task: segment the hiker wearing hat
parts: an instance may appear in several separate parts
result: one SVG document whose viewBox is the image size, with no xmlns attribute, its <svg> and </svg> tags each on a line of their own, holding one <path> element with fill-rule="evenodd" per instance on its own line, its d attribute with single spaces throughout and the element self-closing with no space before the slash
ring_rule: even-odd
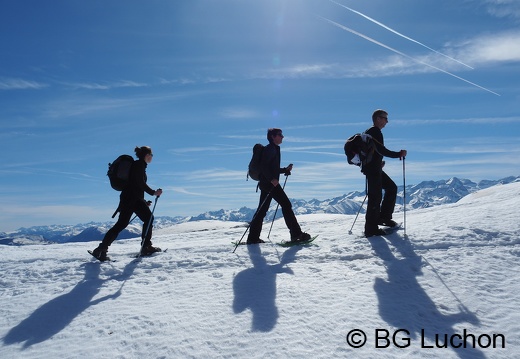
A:
<svg viewBox="0 0 520 359">
<path fill-rule="evenodd" d="M 280 174 L 290 175 L 293 166 L 291 163 L 288 167 L 280 168 L 281 161 L 280 146 L 284 137 L 281 129 L 275 128 L 270 128 L 267 132 L 267 138 L 269 143 L 263 150 L 260 165 L 259 187 L 261 191 L 257 212 L 250 225 L 249 233 L 246 244 L 265 243 L 260 237 L 263 221 L 270 206 L 272 198 L 280 205 L 286 225 L 290 232 L 291 241 L 308 241 L 311 237 L 308 233 L 302 232 L 301 228 L 292 209 L 292 205 L 290 201 L 279 182 Z"/>
<path fill-rule="evenodd" d="M 393 180 L 383 171 L 384 162 L 382 157 L 397 158 L 404 158 L 407 154 L 407 150 L 401 150 L 398 152 L 391 151 L 384 146 L 384 142 L 382 130 L 388 122 L 388 113 L 381 109 L 374 111 L 372 116 L 373 126 L 364 132 L 371 136 L 376 149 L 370 162 L 363 166 L 362 171 L 366 175 L 368 201 L 366 213 L 365 232 L 365 237 L 377 236 L 387 234 L 378 226 L 381 225 L 391 227 L 395 227 L 399 224 L 392 220 L 397 194 L 397 187 Z M 382 193 L 384 188 L 384 198 Z"/>
</svg>

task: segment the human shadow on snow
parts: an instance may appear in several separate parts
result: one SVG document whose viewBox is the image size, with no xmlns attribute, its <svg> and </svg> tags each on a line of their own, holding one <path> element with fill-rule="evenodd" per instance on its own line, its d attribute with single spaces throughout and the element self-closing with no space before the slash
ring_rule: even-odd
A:
<svg viewBox="0 0 520 359">
<path fill-rule="evenodd" d="M 115 299 L 120 296 L 125 282 L 132 274 L 135 268 L 135 264 L 133 262 L 126 266 L 123 272 L 107 279 L 102 279 L 99 277 L 102 264 L 98 262 L 90 262 L 82 265 L 85 270 L 84 278 L 69 292 L 59 296 L 42 305 L 24 320 L 10 330 L 3 339 L 4 344 L 9 345 L 19 343 L 24 343 L 23 350 L 35 344 L 46 341 L 63 330 L 78 316 L 87 309 L 109 299 Z M 123 282 L 121 286 L 115 293 L 93 300 L 93 299 L 100 291 L 102 284 L 110 280 L 117 280 Z"/>
<path fill-rule="evenodd" d="M 478 318 L 467 309 L 440 277 L 440 281 L 456 300 L 459 306 L 459 312 L 451 314 L 442 313 L 439 309 L 439 305 L 432 300 L 421 286 L 417 279 L 422 273 L 422 266 L 423 260 L 429 264 L 426 260 L 414 252 L 411 242 L 406 238 L 400 238 L 397 233 L 384 238 L 378 237 L 368 238 L 376 254 L 384 261 L 387 272 L 387 279 L 375 278 L 374 288 L 379 300 L 379 311 L 381 318 L 395 329 L 391 330 L 405 329 L 410 333 L 401 332 L 399 338 L 405 337 L 410 338 L 410 347 L 424 348 L 441 346 L 447 344 L 447 348 L 452 348 L 459 357 L 465 359 L 474 359 L 485 358 L 484 353 L 477 348 L 473 348 L 472 342 L 460 340 L 456 336 L 454 342 L 455 347 L 461 344 L 461 348 L 456 348 L 450 344 L 449 340 L 453 335 L 457 334 L 462 336 L 463 332 L 456 332 L 453 326 L 459 323 L 470 323 L 476 325 L 480 324 Z M 400 254 L 403 258 L 396 258 L 389 246 L 387 239 Z M 424 350 L 446 350 L 440 349 L 421 349 Z M 407 344 L 401 340 L 400 345 Z M 431 267 L 437 275 L 436 269 Z"/>
<path fill-rule="evenodd" d="M 279 264 L 272 265 L 268 265 L 266 260 L 262 255 L 259 245 L 247 245 L 248 251 L 253 267 L 244 270 L 237 274 L 233 281 L 234 298 L 232 307 L 235 314 L 241 313 L 249 308 L 252 313 L 252 323 L 251 330 L 261 332 L 269 332 L 276 326 L 279 315 L 276 303 L 276 278 L 277 274 L 284 273 L 293 274 L 292 270 L 285 266 L 295 260 L 297 251 L 302 248 L 298 246 L 291 247 L 284 252 Z"/>
</svg>

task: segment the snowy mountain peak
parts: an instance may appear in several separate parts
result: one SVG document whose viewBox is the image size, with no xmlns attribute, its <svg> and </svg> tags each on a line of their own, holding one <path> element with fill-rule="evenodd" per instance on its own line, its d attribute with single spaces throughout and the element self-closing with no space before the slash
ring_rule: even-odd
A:
<svg viewBox="0 0 520 359">
<path fill-rule="evenodd" d="M 511 176 L 500 180 L 484 180 L 477 183 L 464 179 L 453 177 L 448 180 L 430 181 L 424 181 L 418 184 L 407 186 L 406 193 L 407 209 L 426 208 L 444 204 L 455 203 L 465 196 L 478 190 L 501 184 L 506 184 L 520 180 L 520 176 L 515 177 Z M 14 232 L 0 234 L 0 244 L 20 244 L 50 242 L 60 243 L 69 242 L 100 241 L 113 222 L 101 223 L 92 223 L 64 226 L 57 225 L 22 228 Z M 338 197 L 323 200 L 313 199 L 309 200 L 291 199 L 295 213 L 301 215 L 318 213 L 341 214 L 356 214 L 360 208 L 365 196 L 364 192 L 355 191 Z M 203 213 L 196 216 L 186 217 L 157 217 L 154 224 L 155 228 L 164 228 L 176 224 L 190 221 L 215 220 L 239 222 L 249 221 L 255 213 L 256 208 L 243 207 L 239 209 L 223 209 Z M 138 220 L 120 234 L 119 239 L 134 238 L 139 236 L 141 229 Z M 397 198 L 396 213 L 402 209 L 403 201 L 403 189 L 401 185 Z M 266 220 L 271 220 L 274 215 L 275 207 L 273 206 L 266 216 Z M 277 218 L 282 216 L 281 211 L 277 211 Z M 363 207 L 360 213 L 364 213 Z"/>
</svg>

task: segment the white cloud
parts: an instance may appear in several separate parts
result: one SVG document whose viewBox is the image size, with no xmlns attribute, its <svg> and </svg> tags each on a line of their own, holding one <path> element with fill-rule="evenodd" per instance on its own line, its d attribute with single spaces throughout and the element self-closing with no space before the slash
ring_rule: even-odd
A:
<svg viewBox="0 0 520 359">
<path fill-rule="evenodd" d="M 472 63 L 479 64 L 512 61 L 520 61 L 520 31 L 516 30 L 501 33 L 481 36 L 468 41 L 465 47 L 459 50 L 462 55 L 463 52 L 465 57 L 469 58 Z"/>
<path fill-rule="evenodd" d="M 253 110 L 244 108 L 227 108 L 220 111 L 220 116 L 225 118 L 236 119 L 243 119 L 256 118 L 260 116 L 260 114 Z"/>
<path fill-rule="evenodd" d="M 142 87 L 147 87 L 148 85 L 144 83 L 140 83 L 128 80 L 116 81 L 118 82 L 100 84 L 98 83 L 79 83 L 69 84 L 73 87 L 91 90 L 108 90 L 116 88 Z"/>
<path fill-rule="evenodd" d="M 31 81 L 20 79 L 10 78 L 8 79 L 0 79 L 0 90 L 11 90 L 34 89 L 41 89 L 49 86 L 35 81 Z"/>
<path fill-rule="evenodd" d="M 494 16 L 501 18 L 511 17 L 513 18 L 520 19 L 520 2 L 517 0 L 484 0 L 485 4 L 487 4 L 487 8 L 488 12 Z"/>
</svg>

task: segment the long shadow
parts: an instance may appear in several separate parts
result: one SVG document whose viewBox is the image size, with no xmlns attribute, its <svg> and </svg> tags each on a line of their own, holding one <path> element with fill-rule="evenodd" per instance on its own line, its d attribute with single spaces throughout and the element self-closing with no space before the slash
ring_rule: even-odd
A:
<svg viewBox="0 0 520 359">
<path fill-rule="evenodd" d="M 123 272 L 111 278 L 105 279 L 99 278 L 101 264 L 98 262 L 90 262 L 82 265 L 85 269 L 85 274 L 83 279 L 69 292 L 53 299 L 39 307 L 30 315 L 16 326 L 9 331 L 3 339 L 4 344 L 8 345 L 18 343 L 24 343 L 23 350 L 35 344 L 48 340 L 68 326 L 74 319 L 87 309 L 109 299 L 115 299 L 120 296 L 123 287 L 126 281 L 132 274 L 135 268 L 133 262 L 127 266 Z M 115 293 L 93 300 L 92 299 L 98 294 L 103 283 L 113 279 L 118 280 L 123 282 L 121 286 Z"/>
<path fill-rule="evenodd" d="M 463 334 L 455 332 L 454 325 L 460 323 L 470 323 L 478 325 L 479 321 L 475 314 L 469 312 L 459 299 L 455 297 L 459 304 L 459 313 L 445 314 L 439 311 L 439 306 L 428 295 L 418 282 L 417 277 L 422 275 L 422 258 L 415 253 L 409 240 L 401 238 L 396 233 L 387 238 L 394 248 L 401 254 L 403 258 L 397 259 L 392 252 L 385 238 L 373 238 L 369 239 L 373 249 L 378 256 L 385 261 L 385 265 L 387 269 L 387 279 L 376 278 L 374 288 L 379 300 L 379 312 L 382 319 L 395 328 L 408 330 L 412 346 L 429 347 L 439 348 L 445 345 L 453 349 L 460 358 L 469 359 L 485 358 L 484 352 L 472 347 L 472 343 L 456 339 L 453 344 L 462 346 L 456 349 L 448 340 L 455 334 Z M 452 292 L 441 279 L 446 288 L 455 296 Z"/>
<path fill-rule="evenodd" d="M 279 316 L 276 304 L 276 276 L 280 273 L 286 273 L 293 274 L 292 270 L 285 266 L 295 260 L 296 254 L 301 247 L 297 246 L 292 247 L 285 251 L 279 264 L 273 265 L 268 265 L 266 259 L 261 255 L 260 245 L 247 245 L 248 251 L 253 267 L 244 270 L 237 274 L 233 281 L 234 298 L 233 305 L 233 310 L 235 314 L 241 313 L 249 308 L 252 313 L 252 331 L 267 332 L 271 331 L 276 325 Z"/>
</svg>

